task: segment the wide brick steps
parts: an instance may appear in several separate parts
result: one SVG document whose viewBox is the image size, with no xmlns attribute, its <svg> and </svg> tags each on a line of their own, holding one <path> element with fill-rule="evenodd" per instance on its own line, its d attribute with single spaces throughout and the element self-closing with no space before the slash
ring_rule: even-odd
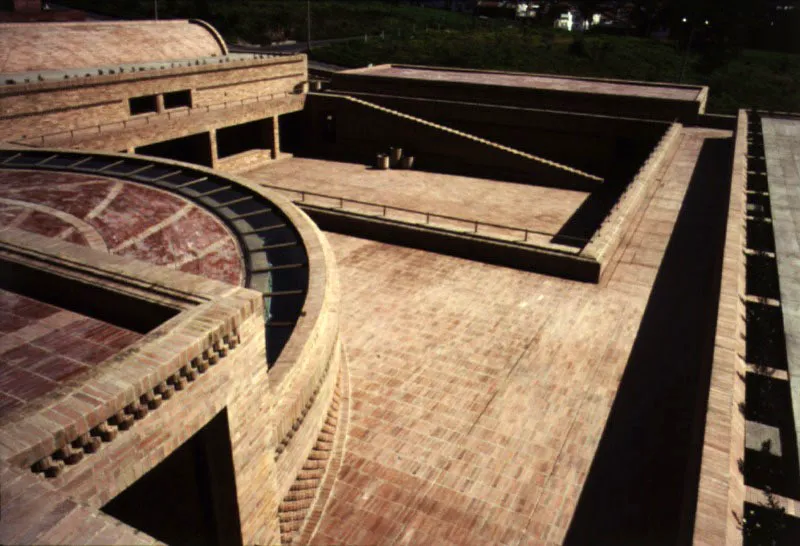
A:
<svg viewBox="0 0 800 546">
<path fill-rule="evenodd" d="M 278 512 L 282 545 L 290 545 L 295 540 L 315 502 L 327 468 L 334 447 L 333 443 L 339 416 L 341 395 L 338 384 L 333 395 L 325 421 L 318 436 L 317 441 L 301 470 L 297 474 L 295 481 L 279 506 Z"/>
<path fill-rule="evenodd" d="M 351 102 L 398 117 L 402 118 L 445 132 L 500 150 L 561 170 L 566 171 L 578 176 L 599 182 L 604 180 L 600 177 L 586 172 L 542 157 L 525 152 L 464 132 L 460 131 L 388 108 L 349 95 L 327 94 L 342 98 Z"/>
</svg>

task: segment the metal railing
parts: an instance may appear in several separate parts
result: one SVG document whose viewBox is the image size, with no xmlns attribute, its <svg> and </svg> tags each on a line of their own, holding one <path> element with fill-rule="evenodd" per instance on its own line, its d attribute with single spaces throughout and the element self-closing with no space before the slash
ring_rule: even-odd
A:
<svg viewBox="0 0 800 546">
<path fill-rule="evenodd" d="M 371 209 L 375 211 L 372 215 L 395 220 L 399 220 L 396 216 L 392 218 L 391 213 L 400 213 L 419 217 L 422 224 L 437 227 L 432 221 L 443 220 L 460 224 L 467 228 L 463 231 L 478 235 L 493 237 L 499 237 L 495 234 L 487 235 L 486 230 L 491 229 L 503 231 L 510 234 L 508 240 L 532 244 L 538 244 L 530 239 L 535 236 L 544 237 L 551 239 L 555 237 L 581 243 L 589 242 L 588 238 L 563 235 L 527 228 L 517 227 L 469 219 L 377 203 L 308 191 L 289 188 L 258 182 L 262 186 L 299 196 L 294 202 L 314 206 L 307 198 L 312 197 L 332 202 L 334 206 L 325 207 L 361 214 L 367 214 L 362 210 L 354 210 L 353 204 Z"/>
</svg>

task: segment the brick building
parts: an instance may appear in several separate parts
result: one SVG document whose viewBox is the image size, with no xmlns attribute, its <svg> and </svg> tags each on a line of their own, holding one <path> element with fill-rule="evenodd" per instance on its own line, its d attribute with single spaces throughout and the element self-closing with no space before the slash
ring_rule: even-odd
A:
<svg viewBox="0 0 800 546">
<path fill-rule="evenodd" d="M 708 115 L 706 87 L 396 65 L 337 72 L 311 92 L 305 55 L 232 54 L 218 32 L 202 20 L 0 25 L 0 178 L 0 540 L 4 543 L 192 543 L 741 544 L 782 505 L 781 534 L 795 532 L 799 481 L 794 420 L 766 408 L 792 408 L 793 339 L 791 242 L 783 196 L 794 186 L 790 151 L 797 148 L 797 119 L 787 114 Z"/>
</svg>

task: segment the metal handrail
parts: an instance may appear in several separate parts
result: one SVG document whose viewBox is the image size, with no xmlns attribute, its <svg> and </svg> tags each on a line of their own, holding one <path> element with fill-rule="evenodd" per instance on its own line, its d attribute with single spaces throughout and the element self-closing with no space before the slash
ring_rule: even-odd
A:
<svg viewBox="0 0 800 546">
<path fill-rule="evenodd" d="M 300 196 L 299 202 L 306 203 L 306 196 L 322 198 L 338 202 L 339 206 L 335 207 L 345 211 L 345 204 L 349 203 L 368 206 L 380 209 L 382 217 L 388 218 L 387 212 L 395 211 L 419 215 L 424 217 L 426 226 L 430 224 L 431 219 L 441 219 L 459 222 L 472 226 L 473 234 L 478 234 L 479 227 L 496 228 L 502 229 L 523 234 L 522 242 L 527 242 L 530 235 L 540 235 L 552 238 L 556 237 L 581 242 L 589 242 L 589 238 L 561 235 L 528 228 L 523 228 L 468 219 L 441 214 L 428 212 L 348 198 L 303 190 L 298 190 L 259 182 L 260 185 L 281 191 L 294 193 Z"/>
</svg>

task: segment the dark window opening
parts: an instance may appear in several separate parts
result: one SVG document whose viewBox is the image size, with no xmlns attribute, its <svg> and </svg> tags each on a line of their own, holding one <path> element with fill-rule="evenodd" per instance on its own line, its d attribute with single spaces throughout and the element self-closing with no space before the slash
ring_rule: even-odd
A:
<svg viewBox="0 0 800 546">
<path fill-rule="evenodd" d="M 227 413 L 224 409 L 204 427 L 166 458 L 102 508 L 104 512 L 167 544 L 176 545 L 193 545 L 242 544 L 238 506 Z"/>
<path fill-rule="evenodd" d="M 217 146 L 218 156 L 220 159 L 241 153 L 247 151 L 257 149 L 270 149 L 271 145 L 272 127 L 272 121 L 271 118 L 223 128 L 217 130 Z"/>
<path fill-rule="evenodd" d="M 164 93 L 164 109 L 170 109 L 182 107 L 192 108 L 192 98 L 190 90 L 183 90 L 174 92 Z"/>
<path fill-rule="evenodd" d="M 157 95 L 149 95 L 138 97 L 130 98 L 129 101 L 130 115 L 136 115 L 157 112 L 158 110 L 158 106 Z"/>
<path fill-rule="evenodd" d="M 211 149 L 211 143 L 209 133 L 200 133 L 194 135 L 152 144 L 136 148 L 135 153 L 188 162 L 208 167 L 212 166 Z"/>
<path fill-rule="evenodd" d="M 306 136 L 309 132 L 307 113 L 303 111 L 286 114 L 278 117 L 280 133 L 280 148 L 283 152 L 298 155 L 306 151 Z"/>
</svg>

